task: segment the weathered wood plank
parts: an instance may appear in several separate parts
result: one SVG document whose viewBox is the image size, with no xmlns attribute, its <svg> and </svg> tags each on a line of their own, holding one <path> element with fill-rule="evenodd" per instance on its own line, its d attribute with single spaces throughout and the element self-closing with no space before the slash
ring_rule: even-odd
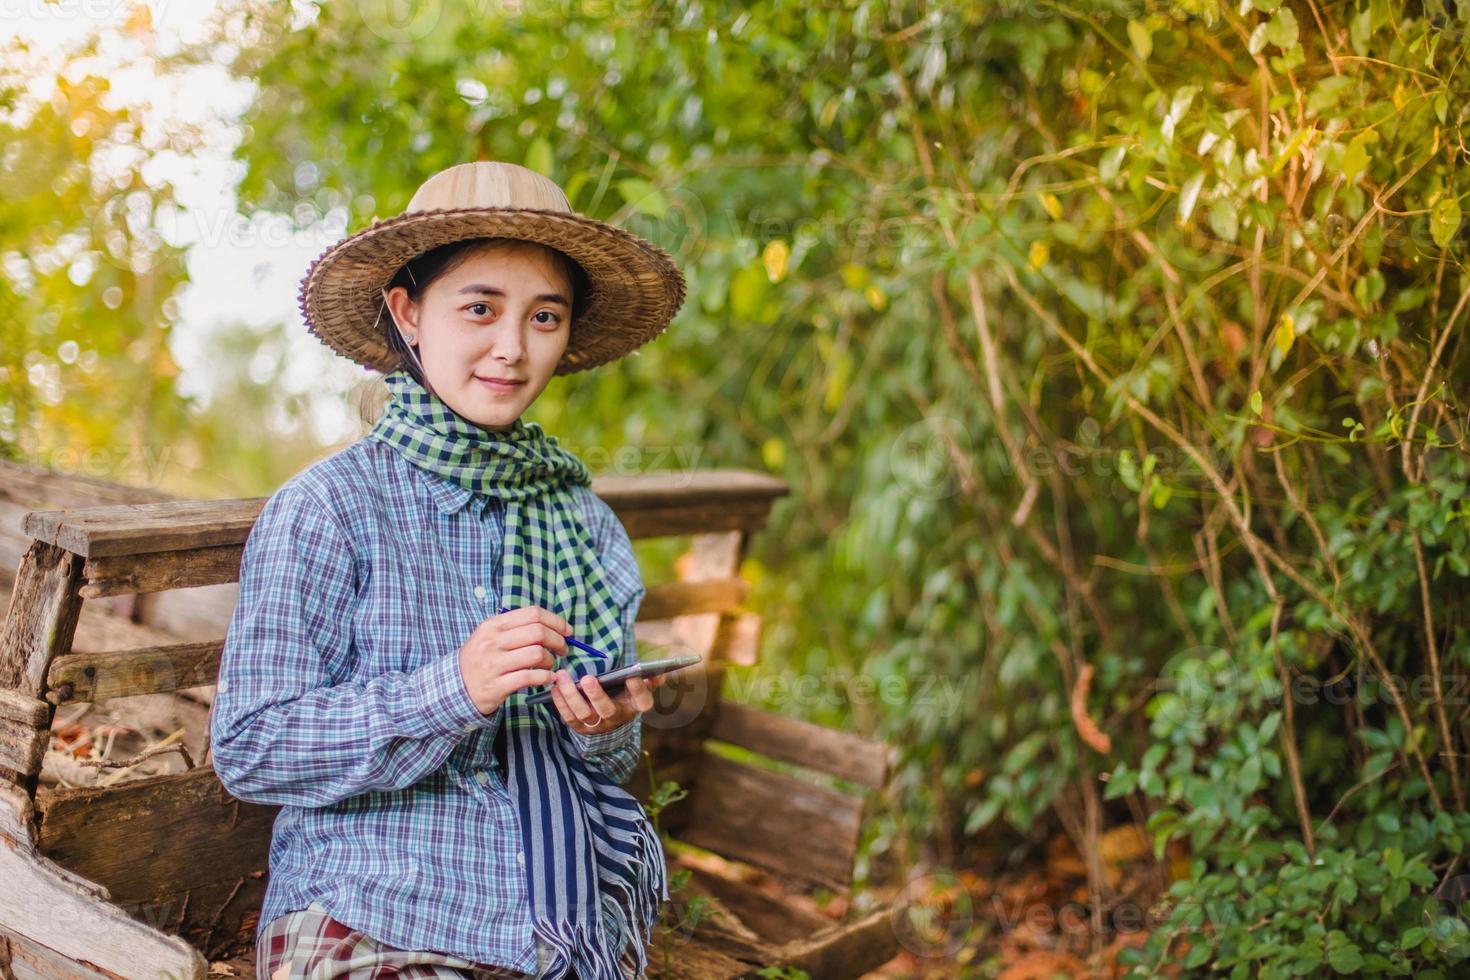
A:
<svg viewBox="0 0 1470 980">
<path fill-rule="evenodd" d="M 43 685 L 49 664 L 54 656 L 71 649 L 82 605 L 77 593 L 80 577 L 80 561 L 75 555 L 49 544 L 34 541 L 21 563 L 0 637 L 0 687 L 37 700 L 44 700 Z M 26 771 L 27 766 L 11 766 L 0 760 L 0 780 L 20 781 L 30 793 L 35 791 L 38 770 Z M 34 749 L 20 746 L 17 761 L 24 761 Z"/>
<path fill-rule="evenodd" d="M 47 704 L 15 690 L 0 688 L 0 722 L 12 722 L 32 728 L 43 728 L 49 724 L 51 712 Z"/>
<path fill-rule="evenodd" d="M 743 881 L 680 863 L 680 869 L 691 871 L 691 882 L 696 885 L 699 892 L 713 897 L 750 929 L 770 943 L 783 944 L 808 937 L 835 924 L 833 920 L 782 901 Z"/>
<path fill-rule="evenodd" d="M 0 687 L 10 688 L 35 697 L 40 695 L 47 668 L 54 654 L 70 650 L 81 606 L 77 593 L 80 576 L 80 563 L 73 554 L 51 545 L 36 541 L 28 551 L 21 565 L 0 639 Z"/>
<path fill-rule="evenodd" d="M 723 856 L 814 884 L 843 889 L 850 885 L 862 814 L 862 799 L 785 774 L 739 763 L 708 752 L 701 764 L 690 821 L 680 839 Z"/>
<path fill-rule="evenodd" d="M 682 926 L 656 931 L 647 948 L 648 969 L 645 974 L 649 980 L 757 980 L 760 969 L 774 962 L 777 952 L 770 944 L 721 928 L 714 920 L 704 920 L 691 929 Z"/>
<path fill-rule="evenodd" d="M 23 526 L 25 534 L 89 558 L 215 548 L 227 545 L 243 545 L 267 498 L 210 500 L 178 500 L 64 510 L 36 510 L 25 515 Z M 751 530 L 763 526 L 772 501 L 790 491 L 785 482 L 768 475 L 743 470 L 723 469 L 594 478 L 592 489 L 615 509 L 631 536 L 638 537 L 740 529 Z"/>
<path fill-rule="evenodd" d="M 789 493 L 787 482 L 765 473 L 736 469 L 700 469 L 625 476 L 612 475 L 593 477 L 592 490 L 612 507 L 632 538 L 728 530 L 753 531 L 763 527 L 774 500 Z"/>
<path fill-rule="evenodd" d="M 678 616 L 725 612 L 735 610 L 748 594 L 750 583 L 740 577 L 706 581 L 677 581 L 661 583 L 649 587 L 639 607 L 637 619 L 643 621 L 670 619 Z"/>
<path fill-rule="evenodd" d="M 769 513 L 769 504 L 764 501 L 750 502 L 732 501 L 694 506 L 668 507 L 662 510 L 642 509 L 619 515 L 630 538 L 636 540 L 656 537 L 689 535 L 710 532 L 733 531 L 754 532 L 765 526 Z"/>
<path fill-rule="evenodd" d="M 140 694 L 172 692 L 180 689 L 213 684 L 217 681 L 223 646 L 222 640 L 175 644 L 118 651 L 72 654 L 54 658 L 48 673 L 48 685 L 57 702 L 88 702 Z"/>
<path fill-rule="evenodd" d="M 118 904 L 150 902 L 220 882 L 232 883 L 266 868 L 272 825 L 279 808 L 238 801 L 225 790 L 208 764 L 185 772 L 161 775 L 110 786 L 56 790 L 38 800 L 38 847 L 48 858 L 106 887 Z"/>
<path fill-rule="evenodd" d="M 31 536 L 89 558 L 197 549 L 244 543 L 267 498 L 216 500 L 184 500 L 64 510 L 35 510 L 24 519 L 24 531 Z"/>
<path fill-rule="evenodd" d="M 32 975 L 47 976 L 43 970 L 56 968 L 56 956 L 73 961 L 104 976 L 124 978 L 176 978 L 180 980 L 206 980 L 208 966 L 203 956 L 184 940 L 161 933 L 135 920 L 44 857 L 28 839 L 5 834 L 0 839 L 0 920 L 11 934 L 57 955 L 48 957 L 24 944 L 33 960 Z M 29 799 L 18 786 L 0 782 L 0 827 L 25 827 L 31 823 Z M 74 976 L 90 976 L 82 968 Z"/>
<path fill-rule="evenodd" d="M 754 752 L 873 788 L 882 787 L 887 777 L 889 747 L 883 742 L 725 700 L 715 720 L 711 738 L 741 746 Z"/>
<path fill-rule="evenodd" d="M 33 539 L 24 531 L 23 520 L 27 513 L 39 509 L 88 507 L 166 499 L 172 499 L 170 495 L 154 490 L 127 486 L 92 477 L 53 471 L 0 459 L 0 584 L 8 588 L 13 585 L 18 567 Z"/>
<path fill-rule="evenodd" d="M 778 964 L 804 969 L 810 976 L 843 980 L 854 980 L 868 973 L 900 954 L 899 932 L 896 925 L 903 906 L 888 906 L 873 911 L 855 922 L 836 926 L 803 939 L 794 940 L 778 951 Z"/>
<path fill-rule="evenodd" d="M 39 772 L 46 747 L 49 743 L 49 731 L 51 710 L 48 704 L 15 690 L 0 688 L 0 765 L 28 776 Z"/>
<path fill-rule="evenodd" d="M 84 599 L 114 595 L 161 592 L 169 590 L 235 582 L 239 577 L 244 544 L 230 544 L 221 546 L 142 554 L 87 558 L 82 573 L 86 581 L 80 590 Z"/>
<path fill-rule="evenodd" d="M 0 977 L 17 980 L 117 980 L 117 975 L 99 972 L 76 962 L 47 947 L 14 932 L 0 923 L 0 967 L 10 972 L 0 971 Z"/>
</svg>

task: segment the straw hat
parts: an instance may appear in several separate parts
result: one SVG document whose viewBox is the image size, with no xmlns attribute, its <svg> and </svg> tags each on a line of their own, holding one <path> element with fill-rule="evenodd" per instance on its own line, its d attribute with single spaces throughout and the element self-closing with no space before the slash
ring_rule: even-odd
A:
<svg viewBox="0 0 1470 980">
<path fill-rule="evenodd" d="M 633 234 L 575 212 L 560 186 L 535 171 L 511 163 L 480 161 L 452 166 L 431 176 L 419 187 L 401 215 L 380 221 L 334 245 L 313 261 L 300 286 L 300 309 L 310 331 L 333 350 L 369 368 L 385 373 L 399 366 L 398 357 L 388 345 L 379 322 L 391 323 L 391 317 L 383 317 L 383 292 L 403 263 L 437 246 L 468 238 L 506 237 L 535 242 L 560 250 L 581 266 L 591 282 L 591 295 L 582 315 L 573 320 L 568 346 L 554 373 L 570 374 L 614 360 L 659 335 L 680 309 L 687 289 L 682 275 L 667 252 Z"/>
</svg>

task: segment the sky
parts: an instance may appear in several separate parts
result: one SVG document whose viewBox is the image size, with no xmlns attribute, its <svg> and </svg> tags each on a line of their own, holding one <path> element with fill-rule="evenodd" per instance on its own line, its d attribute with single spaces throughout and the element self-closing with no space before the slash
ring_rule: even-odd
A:
<svg viewBox="0 0 1470 980">
<path fill-rule="evenodd" d="M 172 328 L 171 350 L 182 371 L 177 383 L 181 393 L 206 401 L 221 371 L 251 371 L 262 381 L 270 366 L 263 357 L 259 364 L 222 363 L 208 355 L 208 341 L 217 331 L 244 327 L 273 332 L 284 322 L 287 368 L 280 382 L 289 392 L 313 395 L 308 424 L 318 442 L 328 446 L 354 437 L 357 424 L 343 395 L 365 375 L 361 368 L 328 350 L 306 330 L 297 305 L 297 289 L 312 259 L 345 235 L 345 212 L 334 212 L 301 231 L 287 215 L 258 215 L 248 220 L 237 211 L 235 191 L 242 167 L 229 159 L 240 138 L 239 116 L 252 100 L 254 86 L 215 66 L 202 67 L 184 77 L 157 74 L 152 56 L 172 54 L 182 45 L 203 39 L 217 0 L 0 0 L 0 39 L 24 38 L 40 58 L 58 60 L 92 33 L 100 31 L 99 62 L 93 70 L 108 77 L 114 99 L 147 108 L 145 125 L 184 121 L 208 132 L 207 149 L 186 157 L 166 150 L 147 161 L 145 179 L 172 184 L 181 209 L 165 234 L 176 244 L 186 244 L 190 282 L 179 296 L 179 318 Z M 52 84 L 50 71 L 36 71 L 34 93 L 44 98 Z"/>
</svg>

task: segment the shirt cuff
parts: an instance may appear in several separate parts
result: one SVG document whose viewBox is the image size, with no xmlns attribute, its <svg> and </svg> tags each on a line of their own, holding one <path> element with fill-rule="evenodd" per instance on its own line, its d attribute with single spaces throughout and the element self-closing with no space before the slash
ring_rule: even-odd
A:
<svg viewBox="0 0 1470 980">
<path fill-rule="evenodd" d="M 478 728 L 491 728 L 495 721 L 495 713 L 484 714 L 473 702 L 464 683 L 459 663 L 459 651 L 456 650 L 413 672 L 412 688 L 420 710 L 420 715 L 431 730 L 430 734 L 441 735 L 471 732 Z"/>
<path fill-rule="evenodd" d="M 631 742 L 636 733 L 635 726 L 642 716 L 636 715 L 631 719 L 620 726 L 607 732 L 589 735 L 570 729 L 575 741 L 583 756 L 597 755 L 616 751 Z"/>
</svg>

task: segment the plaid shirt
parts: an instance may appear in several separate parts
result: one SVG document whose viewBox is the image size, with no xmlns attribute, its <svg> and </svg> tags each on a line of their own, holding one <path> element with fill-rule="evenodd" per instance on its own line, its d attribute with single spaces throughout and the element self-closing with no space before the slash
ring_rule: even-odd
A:
<svg viewBox="0 0 1470 980">
<path fill-rule="evenodd" d="M 458 650 L 478 624 L 497 609 L 503 504 L 416 467 L 383 443 L 364 438 L 293 476 L 268 499 L 246 542 L 241 563 L 239 599 L 227 632 L 211 719 L 211 761 L 225 789 L 243 801 L 279 805 L 269 856 L 270 872 L 256 939 L 274 917 L 319 901 L 339 920 L 398 948 L 433 950 L 534 973 L 537 965 L 515 809 L 493 746 L 502 712 L 483 715 L 470 699 L 459 672 Z M 645 590 L 626 530 L 608 505 L 586 488 L 577 488 L 582 512 L 620 610 L 625 640 L 614 667 L 637 661 L 632 624 Z M 640 757 L 641 715 L 613 731 L 592 736 L 571 732 L 585 761 L 624 785 Z"/>
</svg>

